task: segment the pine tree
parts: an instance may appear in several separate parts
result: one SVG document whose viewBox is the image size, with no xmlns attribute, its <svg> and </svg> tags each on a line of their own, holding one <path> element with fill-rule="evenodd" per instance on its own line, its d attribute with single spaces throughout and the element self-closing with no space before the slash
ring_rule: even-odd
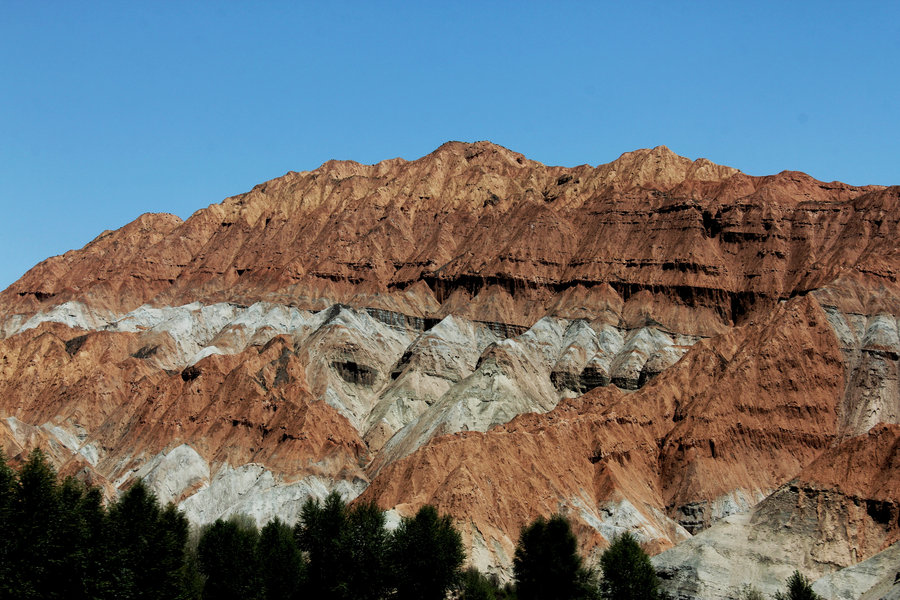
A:
<svg viewBox="0 0 900 600">
<path fill-rule="evenodd" d="M 345 504 L 337 492 L 331 492 L 321 504 L 318 499 L 307 499 L 301 510 L 301 518 L 294 529 L 299 547 L 309 555 L 307 589 L 310 597 L 326 599 L 340 598 L 340 586 L 344 573 L 344 566 L 341 560 L 340 540 L 346 525 L 347 513 Z"/>
<path fill-rule="evenodd" d="M 296 543 L 292 528 L 277 518 L 264 525 L 259 538 L 257 548 L 258 561 L 261 567 L 262 595 L 263 600 L 289 600 L 299 597 L 304 582 L 306 567 L 302 554 Z"/>
<path fill-rule="evenodd" d="M 186 545 L 189 534 L 189 523 L 185 515 L 178 510 L 174 504 L 170 503 L 160 512 L 159 523 L 159 534 L 157 540 L 159 561 L 158 571 L 160 579 L 159 584 L 160 597 L 166 598 L 179 599 L 190 597 L 190 588 L 187 581 L 186 564 Z"/>
<path fill-rule="evenodd" d="M 14 528 L 11 566 L 15 597 L 25 600 L 33 598 L 50 599 L 66 597 L 66 591 L 59 587 L 59 577 L 67 549 L 63 545 L 60 534 L 63 516 L 56 474 L 41 450 L 35 449 L 19 472 L 14 515 Z"/>
<path fill-rule="evenodd" d="M 17 478 L 16 473 L 8 466 L 2 449 L 0 449 L 0 598 L 12 598 L 15 590 L 13 578 L 14 574 L 13 563 L 15 556 L 15 521 Z"/>
<path fill-rule="evenodd" d="M 198 546 L 198 557 L 200 570 L 207 577 L 202 596 L 206 600 L 255 600 L 259 598 L 262 585 L 261 571 L 256 552 L 258 533 L 254 523 L 233 518 L 227 521 L 219 519 L 202 532 Z"/>
<path fill-rule="evenodd" d="M 600 563 L 603 577 L 600 585 L 603 600 L 643 600 L 660 598 L 659 581 L 647 554 L 642 550 L 635 537 L 629 532 L 625 532 L 614 539 L 612 543 L 601 556 Z"/>
<path fill-rule="evenodd" d="M 389 549 L 390 566 L 394 580 L 397 600 L 443 600 L 447 592 L 458 587 L 461 577 L 461 567 L 465 557 L 460 534 L 454 527 L 449 516 L 439 516 L 434 506 L 424 505 L 413 518 L 405 518 L 390 537 Z"/>
<path fill-rule="evenodd" d="M 62 558 L 56 577 L 62 589 L 67 590 L 67 597 L 73 600 L 90 597 L 88 590 L 89 581 L 87 576 L 92 558 L 90 545 L 92 541 L 84 506 L 87 489 L 82 483 L 68 476 L 59 488 L 61 516 L 59 535 L 62 543 L 67 550 Z"/>
<path fill-rule="evenodd" d="M 83 520 L 87 537 L 85 541 L 86 549 L 86 569 L 84 573 L 84 593 L 87 598 L 97 599 L 114 597 L 112 586 L 112 572 L 110 566 L 112 552 L 111 545 L 111 535 L 108 514 L 103 502 L 103 495 L 100 489 L 90 485 L 85 491 L 81 499 L 79 506 L 80 515 Z"/>
<path fill-rule="evenodd" d="M 524 527 L 520 535 L 513 562 L 517 595 L 520 600 L 568 600 L 580 598 L 589 598 L 593 596 L 593 587 L 590 574 L 582 565 L 582 560 L 577 551 L 577 541 L 566 518 L 560 515 L 554 515 L 549 520 L 539 517 L 528 526 Z"/>
<path fill-rule="evenodd" d="M 463 571 L 460 589 L 459 600 L 497 600 L 497 595 L 498 591 L 495 584 L 475 567 L 469 567 Z"/>
<path fill-rule="evenodd" d="M 339 584 L 339 596 L 345 600 L 377 600 L 385 596 L 387 588 L 387 559 L 386 555 L 388 534 L 385 528 L 385 519 L 383 511 L 374 503 L 363 503 L 349 509 L 340 540 L 340 561 L 344 566 Z"/>
<path fill-rule="evenodd" d="M 136 481 L 109 510 L 111 555 L 111 575 L 113 594 L 116 598 L 142 600 L 162 600 L 184 596 L 184 576 L 183 571 L 184 549 L 187 538 L 188 526 L 185 517 L 171 505 L 161 510 L 155 495 L 140 481 Z"/>
</svg>

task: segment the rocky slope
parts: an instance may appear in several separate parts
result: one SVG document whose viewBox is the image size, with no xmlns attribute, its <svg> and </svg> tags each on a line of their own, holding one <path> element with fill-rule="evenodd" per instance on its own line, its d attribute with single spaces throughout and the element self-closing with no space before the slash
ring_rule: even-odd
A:
<svg viewBox="0 0 900 600">
<path fill-rule="evenodd" d="M 797 567 L 812 577 L 822 577 L 813 587 L 826 598 L 856 599 L 888 574 L 893 578 L 900 566 L 900 472 L 900 426 L 879 425 L 862 436 L 855 437 L 827 450 L 792 479 L 746 513 L 726 518 L 679 546 L 654 557 L 655 563 L 679 598 L 737 598 L 744 585 L 751 584 L 769 595 L 782 588 L 785 580 Z"/>
<path fill-rule="evenodd" d="M 898 381 L 900 294 L 897 282 L 900 188 L 823 183 L 795 171 L 761 178 L 658 148 L 635 151 L 601 167 L 548 167 L 491 143 L 450 143 L 417 161 L 391 160 L 372 165 L 332 161 L 311 172 L 289 173 L 181 220 L 171 215 L 147 215 L 78 249 L 42 262 L 0 294 L 0 443 L 14 459 L 35 446 L 45 447 L 63 470 L 105 486 L 109 494 L 143 476 L 164 500 L 176 501 L 198 524 L 236 512 L 293 520 L 304 498 L 338 491 L 375 500 L 395 519 L 430 501 L 459 520 L 475 564 L 507 574 L 518 529 L 535 515 L 561 511 L 572 517 L 585 552 L 598 552 L 619 530 L 634 529 L 651 552 L 676 547 L 661 556 L 677 593 L 728 597 L 740 583 L 708 552 L 738 535 L 797 550 L 759 576 L 770 584 L 792 563 L 818 578 L 875 555 L 891 544 L 895 496 L 890 460 L 857 461 L 866 452 L 878 453 L 900 419 Z M 779 534 L 775 514 L 801 521 L 793 536 Z M 837 536 L 822 520 L 867 533 Z M 875 502 L 875 517 L 849 509 Z M 835 586 L 863 580 L 848 573 Z M 871 567 L 867 580 L 888 575 Z"/>
</svg>

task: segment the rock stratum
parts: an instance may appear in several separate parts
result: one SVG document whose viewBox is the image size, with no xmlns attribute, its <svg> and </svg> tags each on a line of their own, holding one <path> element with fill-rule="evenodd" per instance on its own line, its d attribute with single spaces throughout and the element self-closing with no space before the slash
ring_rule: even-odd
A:
<svg viewBox="0 0 900 600">
<path fill-rule="evenodd" d="M 0 442 L 15 462 L 36 446 L 45 448 L 64 474 L 74 474 L 115 494 L 139 477 L 201 525 L 235 513 L 295 520 L 303 500 L 337 490 L 348 499 L 374 499 L 395 521 L 429 502 L 458 520 L 473 564 L 508 577 L 518 529 L 534 517 L 561 511 L 573 520 L 584 553 L 595 557 L 619 531 L 633 530 L 651 553 L 671 592 L 678 598 L 732 598 L 748 583 L 772 592 L 795 567 L 811 576 L 825 597 L 852 598 L 890 593 L 900 555 L 900 476 L 897 453 L 900 436 L 900 284 L 900 188 L 823 183 L 797 171 L 757 178 L 703 159 L 692 161 L 661 147 L 630 152 L 602 166 L 548 167 L 488 142 L 451 142 L 415 162 L 395 159 L 371 165 L 332 160 L 313 171 L 287 174 L 182 219 L 149 213 L 120 229 L 103 233 L 83 248 L 45 260 L 0 294 Z"/>
</svg>

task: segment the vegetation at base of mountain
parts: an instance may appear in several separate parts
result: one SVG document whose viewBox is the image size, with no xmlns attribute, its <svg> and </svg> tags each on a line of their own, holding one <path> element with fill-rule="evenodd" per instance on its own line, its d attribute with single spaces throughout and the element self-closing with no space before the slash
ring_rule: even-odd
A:
<svg viewBox="0 0 900 600">
<path fill-rule="evenodd" d="M 465 558 L 461 537 L 454 527 L 449 516 L 440 516 L 433 506 L 425 505 L 411 518 L 404 518 L 397 529 L 391 534 L 388 555 L 397 600 L 443 600 L 448 590 L 457 590 L 461 579 L 461 568 Z"/>
<path fill-rule="evenodd" d="M 787 588 L 785 592 L 777 592 L 775 595 L 775 600 L 823 600 L 820 596 L 813 591 L 810 580 L 796 570 L 787 580 Z"/>
<path fill-rule="evenodd" d="M 634 535 L 629 532 L 625 532 L 615 538 L 602 555 L 600 561 L 602 576 L 600 583 L 600 597 L 604 600 L 661 599 L 665 597 L 659 586 L 659 580 L 647 554 L 643 551 Z"/>
<path fill-rule="evenodd" d="M 259 531 L 254 520 L 240 515 L 217 521 L 192 532 L 185 517 L 174 505 L 160 506 L 154 494 L 139 480 L 118 499 L 104 507 L 101 492 L 70 477 L 60 482 L 44 454 L 36 449 L 16 474 L 0 451 L 0 598 L 45 599 L 248 600 L 317 598 L 341 600 L 371 600 L 417 598 L 442 598 L 459 590 L 464 553 L 461 538 L 448 516 L 441 516 L 432 506 L 423 506 L 414 517 L 404 519 L 393 533 L 386 530 L 384 513 L 374 504 L 347 506 L 336 492 L 321 502 L 309 499 L 303 506 L 299 523 L 293 528 L 275 518 Z"/>
<path fill-rule="evenodd" d="M 0 454 L 0 597 L 28 599 L 168 599 L 189 597 L 190 574 L 186 569 L 185 549 L 189 531 L 188 521 L 174 506 L 160 507 L 154 495 L 138 481 L 115 502 L 105 508 L 100 490 L 86 486 L 73 478 L 66 478 L 61 482 L 41 451 L 35 450 L 17 474 L 8 467 Z"/>
<path fill-rule="evenodd" d="M 449 596 L 458 600 L 665 600 L 649 558 L 632 534 L 626 532 L 615 538 L 599 560 L 602 577 L 585 567 L 569 523 L 564 516 L 541 517 L 522 528 L 514 556 L 515 583 L 500 587 L 498 580 L 471 567 L 462 571 L 465 558 L 461 537 L 449 517 L 427 504 L 392 531 L 387 531 L 384 512 L 371 502 L 348 506 L 335 491 L 322 500 L 310 499 L 302 507 L 300 520 L 293 528 L 276 518 L 259 530 L 251 518 L 239 514 L 192 531 L 184 515 L 171 503 L 163 507 L 140 480 L 106 507 L 100 491 L 68 476 L 61 483 L 43 453 L 35 449 L 16 474 L 0 451 L 0 597 L 21 599 L 260 600 L 318 598 L 329 600 L 441 600 Z M 796 570 L 774 600 L 820 600 L 805 577 Z M 742 593 L 743 600 L 761 600 L 765 597 L 750 585 Z"/>
<path fill-rule="evenodd" d="M 596 597 L 596 583 L 592 573 L 584 568 L 582 559 L 577 551 L 577 541 L 566 518 L 560 515 L 555 515 L 547 519 L 539 517 L 521 531 L 513 562 L 517 593 L 520 600 L 552 600 L 587 599 Z"/>
</svg>

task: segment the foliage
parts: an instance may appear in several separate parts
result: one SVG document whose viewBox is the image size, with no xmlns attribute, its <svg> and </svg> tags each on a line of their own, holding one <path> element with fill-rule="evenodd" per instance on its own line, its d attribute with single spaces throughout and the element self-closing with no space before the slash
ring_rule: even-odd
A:
<svg viewBox="0 0 900 600">
<path fill-rule="evenodd" d="M 307 591 L 311 597 L 324 599 L 339 598 L 339 588 L 343 573 L 340 544 L 342 533 L 345 528 L 347 517 L 346 506 L 337 492 L 331 492 L 322 503 L 311 498 L 306 501 L 301 510 L 301 518 L 294 530 L 299 547 L 306 552 L 309 559 Z"/>
<path fill-rule="evenodd" d="M 162 510 L 155 496 L 141 481 L 136 481 L 109 510 L 112 574 L 112 583 L 116 591 L 116 598 L 141 600 L 178 598 L 186 595 L 183 566 L 185 558 L 184 551 L 188 535 L 188 524 L 186 518 L 171 504 Z"/>
<path fill-rule="evenodd" d="M 303 587 L 306 570 L 306 565 L 291 528 L 276 517 L 264 526 L 260 534 L 257 549 L 258 561 L 261 569 L 262 591 L 262 600 L 277 600 L 295 598 L 299 595 Z"/>
<path fill-rule="evenodd" d="M 390 537 L 389 562 L 394 579 L 395 597 L 399 600 L 442 600 L 449 591 L 457 588 L 461 577 L 461 567 L 465 557 L 460 534 L 454 527 L 450 516 L 439 516 L 434 506 L 424 505 L 413 518 L 404 518 Z"/>
<path fill-rule="evenodd" d="M 775 600 L 822 600 L 820 596 L 813 591 L 810 580 L 796 570 L 787 580 L 787 592 L 777 592 L 775 596 Z"/>
<path fill-rule="evenodd" d="M 348 511 L 339 543 L 341 562 L 345 566 L 339 586 L 339 597 L 348 600 L 377 600 L 384 597 L 387 591 L 387 567 L 386 556 L 388 535 L 386 530 L 384 513 L 373 503 L 364 503 L 356 506 Z"/>
<path fill-rule="evenodd" d="M 63 538 L 62 525 L 64 517 L 56 475 L 41 450 L 34 450 L 19 472 L 13 514 L 10 582 L 17 597 L 24 599 L 35 598 L 67 598 L 57 576 L 63 566 L 67 551 Z"/>
<path fill-rule="evenodd" d="M 463 571 L 460 589 L 459 600 L 497 600 L 501 592 L 498 588 L 495 581 L 493 581 L 482 573 L 475 567 L 470 567 Z"/>
<path fill-rule="evenodd" d="M 758 589 L 753 586 L 748 584 L 743 587 L 740 592 L 739 600 L 765 600 L 765 596 Z"/>
<path fill-rule="evenodd" d="M 564 600 L 594 597 L 594 588 L 590 572 L 583 567 L 582 560 L 577 551 L 577 541 L 566 518 L 560 515 L 554 515 L 549 520 L 541 517 L 522 529 L 515 552 L 513 563 L 517 595 L 520 600 Z"/>
<path fill-rule="evenodd" d="M 14 574 L 13 561 L 16 556 L 15 529 L 16 493 L 18 482 L 16 473 L 7 465 L 4 453 L 0 449 L 0 598 L 12 597 L 13 590 L 12 583 L 12 578 Z"/>
<path fill-rule="evenodd" d="M 200 570 L 207 576 L 203 592 L 203 600 L 254 600 L 259 598 L 259 592 L 262 585 L 261 571 L 257 554 L 257 543 L 259 535 L 255 524 L 235 519 L 224 521 L 219 519 L 202 531 L 198 546 L 198 559 Z"/>
<path fill-rule="evenodd" d="M 139 480 L 117 500 L 104 507 L 102 491 L 69 477 L 60 483 L 43 452 L 34 451 L 17 474 L 0 456 L 0 598 L 46 598 L 151 600 L 162 599 L 190 600 L 239 598 L 253 600 L 316 598 L 344 600 L 443 600 L 453 591 L 460 600 L 510 600 L 516 596 L 510 586 L 502 587 L 473 568 L 461 575 L 464 554 L 461 537 L 448 516 L 441 516 L 433 506 L 423 506 L 413 518 L 404 518 L 394 533 L 387 533 L 384 513 L 372 502 L 348 507 L 335 492 L 322 501 L 310 500 L 303 505 L 300 521 L 293 529 L 276 518 L 258 532 L 254 520 L 239 516 L 191 531 L 184 515 L 171 504 L 162 508 L 153 493 Z"/>
<path fill-rule="evenodd" d="M 635 537 L 628 531 L 613 539 L 612 543 L 601 556 L 600 563 L 603 577 L 600 584 L 601 596 L 604 600 L 638 600 L 660 598 L 659 580 L 646 553 L 642 550 Z"/>
</svg>

